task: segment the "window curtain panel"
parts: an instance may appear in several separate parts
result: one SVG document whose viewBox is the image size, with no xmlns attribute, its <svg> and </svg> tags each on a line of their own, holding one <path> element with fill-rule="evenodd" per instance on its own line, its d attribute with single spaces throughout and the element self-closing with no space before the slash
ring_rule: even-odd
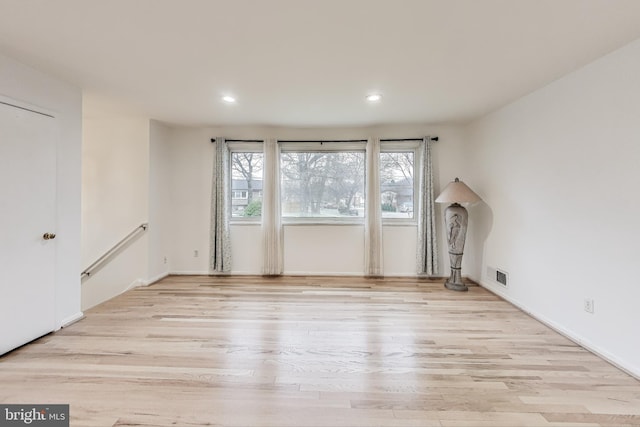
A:
<svg viewBox="0 0 640 427">
<path fill-rule="evenodd" d="M 379 138 L 369 138 L 366 147 L 366 177 L 365 234 L 365 275 L 371 277 L 383 277 L 383 271 L 382 219 L 380 185 L 380 142 Z"/>
<path fill-rule="evenodd" d="M 263 171 L 264 177 L 263 183 L 262 214 L 263 258 L 263 266 L 262 271 L 263 275 L 275 276 L 283 273 L 283 243 L 281 217 L 280 176 L 280 151 L 278 143 L 275 139 L 267 139 L 264 145 L 264 167 Z"/>
<path fill-rule="evenodd" d="M 231 270 L 231 249 L 230 238 L 229 217 L 230 183 L 229 179 L 230 169 L 230 154 L 228 146 L 224 138 L 216 138 L 213 171 L 211 205 L 210 244 L 210 272 L 213 274 L 229 273 Z"/>
<path fill-rule="evenodd" d="M 432 142 L 431 137 L 425 137 L 421 146 L 421 156 L 422 166 L 419 178 L 419 203 L 418 236 L 417 272 L 419 276 L 432 276 L 438 273 L 437 261 L 438 253 L 436 235 L 435 212 L 434 203 L 435 205 L 432 160 Z"/>
</svg>

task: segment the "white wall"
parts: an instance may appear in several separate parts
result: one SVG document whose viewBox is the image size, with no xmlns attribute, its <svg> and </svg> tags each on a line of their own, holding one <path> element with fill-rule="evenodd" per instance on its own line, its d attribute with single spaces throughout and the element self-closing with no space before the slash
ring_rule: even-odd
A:
<svg viewBox="0 0 640 427">
<path fill-rule="evenodd" d="M 169 129 L 158 121 L 150 120 L 149 137 L 149 198 L 148 217 L 149 221 L 148 240 L 149 249 L 147 281 L 153 282 L 167 275 L 170 268 L 170 247 L 171 243 L 167 236 L 167 231 L 170 225 L 171 210 L 172 206 L 170 196 L 170 170 L 171 162 L 169 148 Z"/>
<path fill-rule="evenodd" d="M 383 226 L 383 271 L 386 276 L 415 276 L 417 265 L 416 261 L 417 241 L 417 226 L 392 225 L 390 226 Z M 444 276 L 448 275 L 448 261 L 443 256 L 439 256 L 438 276 Z M 440 227 L 440 253 L 443 254 L 447 251 L 442 249 L 444 243 L 443 239 L 442 227 Z M 440 213 L 439 209 L 439 205 L 436 205 L 436 211 L 439 220 L 438 225 L 442 226 L 443 217 Z"/>
<path fill-rule="evenodd" d="M 359 225 L 284 225 L 284 273 L 295 275 L 362 275 L 364 271 L 364 225 Z"/>
<path fill-rule="evenodd" d="M 460 160 L 464 153 L 464 132 L 457 126 L 443 126 L 397 125 L 363 128 L 307 129 L 260 127 L 192 128 L 171 128 L 170 133 L 170 155 L 172 165 L 169 180 L 171 203 L 171 271 L 175 273 L 197 273 L 204 274 L 208 272 L 210 201 L 213 151 L 212 137 L 221 136 L 236 139 L 359 139 L 375 136 L 387 138 L 420 137 L 426 135 L 440 136 L 440 140 L 433 148 L 436 188 L 440 188 L 457 176 L 464 178 Z M 287 225 L 284 234 L 284 262 L 285 274 L 331 274 L 362 275 L 364 270 L 364 233 L 362 225 L 318 226 Z M 385 275 L 415 275 L 416 226 L 384 226 Z M 259 225 L 231 225 L 231 237 L 233 262 L 232 272 L 238 274 L 261 274 L 262 259 L 261 244 L 261 231 Z M 446 254 L 441 211 L 442 207 L 437 206 L 441 252 Z M 439 265 L 440 275 L 448 275 L 448 261 L 441 255 Z"/>
<path fill-rule="evenodd" d="M 149 220 L 149 121 L 145 119 L 123 118 L 84 118 L 82 157 L 82 264 L 84 269 L 138 226 Z M 148 278 L 148 254 L 147 233 L 141 233 L 139 238 L 127 247 L 108 264 L 82 283 L 82 305 L 85 310 Z"/>
<path fill-rule="evenodd" d="M 472 124 L 469 128 L 468 157 L 469 181 L 486 202 L 471 212 L 470 245 L 484 251 L 484 258 L 472 266 L 473 276 L 491 289 L 635 374 L 640 376 L 640 348 L 637 343 L 640 314 L 636 304 L 640 299 L 640 288 L 636 270 L 640 256 L 637 245 L 640 240 L 640 201 L 637 196 L 640 182 L 640 40 L 629 45 Z M 486 275 L 486 266 L 504 268 L 509 274 L 509 288 L 503 289 Z M 584 298 L 593 298 L 596 311 L 592 315 L 583 310 Z"/>
<path fill-rule="evenodd" d="M 170 178 L 171 218 L 168 232 L 171 242 L 170 260 L 172 273 L 193 274 L 208 274 L 209 230 L 213 148 L 210 142 L 211 133 L 202 129 L 171 129 L 170 133 L 169 154 L 171 161 Z M 196 250 L 199 256 L 193 255 Z"/>
<path fill-rule="evenodd" d="M 82 98 L 80 89 L 17 62 L 0 54 L 0 94 L 54 112 L 60 127 L 60 138 L 58 142 L 57 161 L 57 217 L 56 242 L 57 248 L 56 271 L 56 327 L 59 327 L 81 316 L 80 291 L 80 186 L 81 166 Z"/>
</svg>

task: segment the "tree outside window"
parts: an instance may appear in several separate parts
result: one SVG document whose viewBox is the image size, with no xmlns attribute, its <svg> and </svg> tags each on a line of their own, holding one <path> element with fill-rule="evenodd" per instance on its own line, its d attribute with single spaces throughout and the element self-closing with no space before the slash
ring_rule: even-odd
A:
<svg viewBox="0 0 640 427">
<path fill-rule="evenodd" d="M 358 151 L 317 151 L 313 152 L 285 152 L 281 153 L 282 213 L 283 217 L 319 218 L 329 218 L 362 217 L 364 213 L 364 199 L 365 157 L 364 152 Z"/>
<path fill-rule="evenodd" d="M 380 174 L 381 206 L 383 218 L 397 218 L 410 219 L 414 218 L 414 159 L 415 155 L 413 151 L 404 151 L 400 152 L 382 152 L 380 155 Z"/>
<path fill-rule="evenodd" d="M 232 152 L 231 155 L 231 192 L 232 196 L 231 205 L 232 218 L 251 217 L 260 217 L 262 204 L 263 164 L 263 154 L 258 152 Z"/>
</svg>

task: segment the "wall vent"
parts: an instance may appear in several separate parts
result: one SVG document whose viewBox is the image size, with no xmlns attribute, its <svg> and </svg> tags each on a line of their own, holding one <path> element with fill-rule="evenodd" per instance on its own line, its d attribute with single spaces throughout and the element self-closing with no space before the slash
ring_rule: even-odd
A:
<svg viewBox="0 0 640 427">
<path fill-rule="evenodd" d="M 497 268 L 495 278 L 496 282 L 497 282 L 505 287 L 507 287 L 508 278 L 508 274 L 505 272 L 498 269 Z"/>
</svg>

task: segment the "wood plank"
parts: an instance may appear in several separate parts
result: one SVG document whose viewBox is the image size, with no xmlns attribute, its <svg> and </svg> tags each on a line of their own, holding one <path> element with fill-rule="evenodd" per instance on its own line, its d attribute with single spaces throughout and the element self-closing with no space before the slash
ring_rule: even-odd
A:
<svg viewBox="0 0 640 427">
<path fill-rule="evenodd" d="M 0 358 L 0 403 L 69 403 L 74 426 L 346 426 L 574 426 L 640 425 L 640 383 L 478 286 L 471 286 L 467 294 L 448 291 L 438 282 L 407 278 L 369 279 L 350 277 L 249 277 L 171 276 L 149 287 L 135 289 L 88 311 L 85 319 Z"/>
</svg>

